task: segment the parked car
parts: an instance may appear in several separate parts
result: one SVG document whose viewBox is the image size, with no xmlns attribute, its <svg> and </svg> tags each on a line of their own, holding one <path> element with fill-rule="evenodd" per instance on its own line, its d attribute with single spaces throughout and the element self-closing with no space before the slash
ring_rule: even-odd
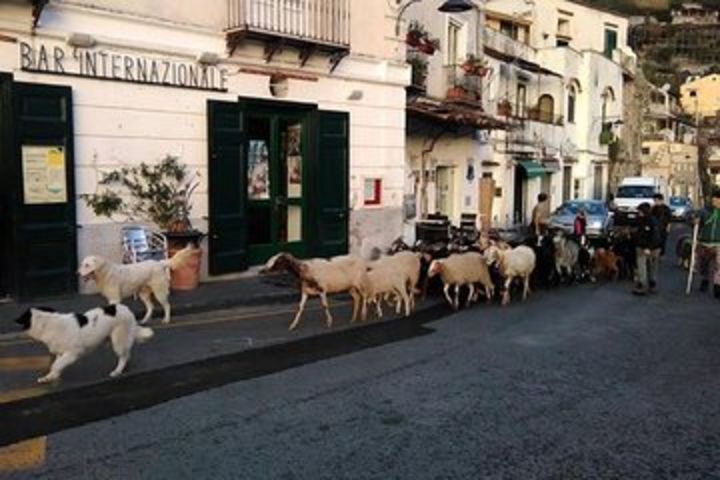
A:
<svg viewBox="0 0 720 480">
<path fill-rule="evenodd" d="M 587 221 L 587 233 L 588 237 L 597 237 L 607 235 L 612 228 L 613 221 L 611 213 L 604 202 L 599 200 L 574 200 L 565 202 L 552 214 L 550 222 L 551 228 L 559 228 L 569 233 L 573 232 L 574 221 L 579 210 L 584 209 Z"/>
<path fill-rule="evenodd" d="M 692 201 L 686 197 L 673 196 L 669 200 L 669 206 L 671 210 L 673 220 L 680 221 L 689 221 L 692 215 L 694 209 Z"/>
</svg>

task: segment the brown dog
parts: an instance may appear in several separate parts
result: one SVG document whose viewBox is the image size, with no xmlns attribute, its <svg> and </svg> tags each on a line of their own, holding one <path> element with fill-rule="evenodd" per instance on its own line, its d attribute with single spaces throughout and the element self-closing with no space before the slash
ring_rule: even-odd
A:
<svg viewBox="0 0 720 480">
<path fill-rule="evenodd" d="M 595 251 L 593 260 L 594 268 L 594 275 L 599 278 L 602 277 L 615 282 L 618 278 L 620 273 L 620 267 L 622 259 L 611 250 L 600 248 Z"/>
</svg>

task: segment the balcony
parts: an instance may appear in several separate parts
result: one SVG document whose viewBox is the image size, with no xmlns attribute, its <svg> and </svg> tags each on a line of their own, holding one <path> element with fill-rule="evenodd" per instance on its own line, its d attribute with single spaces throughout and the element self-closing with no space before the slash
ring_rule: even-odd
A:
<svg viewBox="0 0 720 480">
<path fill-rule="evenodd" d="M 446 99 L 449 101 L 469 102 L 476 103 L 480 106 L 482 98 L 482 76 L 467 74 L 461 65 L 444 66 L 444 70 L 446 81 Z"/>
<path fill-rule="evenodd" d="M 485 47 L 515 58 L 519 58 L 531 62 L 535 60 L 537 51 L 533 48 L 526 44 L 518 41 L 509 36 L 490 28 L 485 28 L 483 32 L 483 39 Z"/>
<path fill-rule="evenodd" d="M 270 62 L 275 54 L 286 46 L 299 48 L 301 67 L 305 64 L 312 54 L 319 51 L 329 53 L 334 68 L 350 50 L 350 0 L 228 0 L 228 27 L 226 31 L 228 47 L 231 53 L 246 39 L 251 38 L 265 42 L 265 61 Z"/>
</svg>

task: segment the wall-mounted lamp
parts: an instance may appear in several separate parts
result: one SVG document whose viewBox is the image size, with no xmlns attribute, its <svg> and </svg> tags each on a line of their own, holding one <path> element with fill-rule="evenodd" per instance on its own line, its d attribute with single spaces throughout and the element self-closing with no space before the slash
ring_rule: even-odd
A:
<svg viewBox="0 0 720 480">
<path fill-rule="evenodd" d="M 203 52 L 198 54 L 196 58 L 197 63 L 205 65 L 217 65 L 220 61 L 220 57 L 217 53 L 211 52 Z"/>
<path fill-rule="evenodd" d="M 474 8 L 474 6 L 470 0 L 446 0 L 437 10 L 444 13 L 459 13 L 468 11 Z M 421 2 L 423 0 L 391 0 L 398 11 L 395 29 L 396 33 L 396 37 L 400 35 L 400 25 L 403 17 L 408 8 L 413 4 Z"/>
<path fill-rule="evenodd" d="M 79 33 L 70 33 L 66 38 L 66 42 L 69 46 L 77 48 L 89 48 L 94 47 L 96 43 L 95 39 L 91 36 L 87 34 Z"/>
</svg>

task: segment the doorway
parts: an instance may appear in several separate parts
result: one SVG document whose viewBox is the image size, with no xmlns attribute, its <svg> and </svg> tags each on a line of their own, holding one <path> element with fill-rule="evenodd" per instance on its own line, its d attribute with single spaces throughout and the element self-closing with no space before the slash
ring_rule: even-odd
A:
<svg viewBox="0 0 720 480">
<path fill-rule="evenodd" d="M 283 113 L 248 113 L 247 119 L 246 175 L 247 187 L 247 211 L 249 227 L 247 236 L 248 259 L 251 264 L 262 263 L 279 251 L 286 251 L 300 257 L 305 255 L 305 238 L 303 224 L 305 209 L 304 175 L 303 160 L 307 154 L 306 125 L 305 116 L 301 114 Z"/>
<path fill-rule="evenodd" d="M 514 196 L 513 219 L 513 224 L 525 224 L 525 214 L 526 210 L 525 206 L 527 197 L 527 178 L 525 169 L 519 165 L 515 167 L 514 184 Z"/>
<path fill-rule="evenodd" d="M 453 219 L 455 209 L 454 207 L 455 191 L 454 187 L 455 183 L 455 169 L 452 167 L 437 167 L 436 172 L 436 183 L 437 193 L 436 199 L 437 211 Z"/>
<path fill-rule="evenodd" d="M 14 82 L 10 75 L 0 75 L 0 223 L 4 232 L 0 248 L 0 289 L 17 298 L 24 299 L 72 293 L 77 291 L 77 263 L 73 148 L 72 91 L 70 87 Z"/>
</svg>

